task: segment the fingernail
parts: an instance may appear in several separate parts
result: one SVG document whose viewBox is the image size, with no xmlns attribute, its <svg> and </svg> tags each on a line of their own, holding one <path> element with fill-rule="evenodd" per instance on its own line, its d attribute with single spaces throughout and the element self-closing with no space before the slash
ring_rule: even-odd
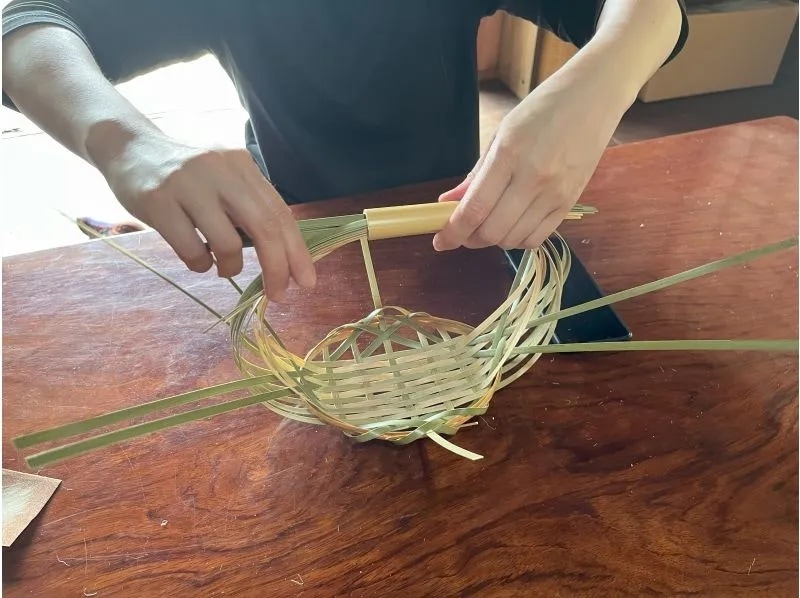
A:
<svg viewBox="0 0 800 598">
<path fill-rule="evenodd" d="M 313 277 L 305 277 L 302 281 L 298 281 L 300 287 L 304 289 L 313 289 L 316 285 L 316 278 L 312 276 Z"/>
<path fill-rule="evenodd" d="M 436 251 L 440 252 L 449 250 L 452 247 L 444 241 L 442 238 L 436 235 L 433 240 L 433 246 Z"/>
<path fill-rule="evenodd" d="M 291 280 L 296 283 L 299 288 L 309 289 L 313 288 L 316 284 L 316 274 L 315 270 L 309 271 L 303 271 L 299 273 L 295 274 L 293 272 Z"/>
<path fill-rule="evenodd" d="M 281 303 L 285 301 L 286 297 L 286 292 L 284 291 L 275 290 L 271 289 L 267 289 L 265 293 L 270 302 Z"/>
</svg>

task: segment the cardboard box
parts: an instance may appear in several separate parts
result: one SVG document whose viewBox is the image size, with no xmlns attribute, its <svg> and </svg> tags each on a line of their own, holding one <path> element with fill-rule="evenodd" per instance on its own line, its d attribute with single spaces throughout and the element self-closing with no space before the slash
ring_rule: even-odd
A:
<svg viewBox="0 0 800 598">
<path fill-rule="evenodd" d="M 481 19 L 478 29 L 477 38 L 477 61 L 478 77 L 480 81 L 496 78 L 500 47 L 500 40 L 502 32 L 503 15 L 501 12 L 497 12 L 492 15 Z"/>
<path fill-rule="evenodd" d="M 798 16 L 798 4 L 790 0 L 725 0 L 716 2 L 688 3 L 689 36 L 682 52 L 671 62 L 660 69 L 643 88 L 638 96 L 641 101 L 648 102 L 729 90 L 768 85 L 773 83 Z"/>
<path fill-rule="evenodd" d="M 687 0 L 689 36 L 681 53 L 672 61 L 660 69 L 641 90 L 638 98 L 646 102 L 773 84 L 798 16 L 798 3 L 792 0 Z M 566 63 L 577 51 L 574 46 L 562 41 L 552 33 L 535 27 L 530 22 L 505 14 L 503 23 L 498 70 L 499 77 L 518 97 L 523 98 L 534 88 Z"/>
</svg>

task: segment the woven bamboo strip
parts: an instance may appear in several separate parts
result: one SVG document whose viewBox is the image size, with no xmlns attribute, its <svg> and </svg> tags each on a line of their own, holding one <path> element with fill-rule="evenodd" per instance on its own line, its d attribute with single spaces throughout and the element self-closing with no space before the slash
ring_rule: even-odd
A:
<svg viewBox="0 0 800 598">
<path fill-rule="evenodd" d="M 798 350 L 796 341 L 655 341 L 625 345 L 605 343 L 576 346 L 550 345 L 558 319 L 649 292 L 796 245 L 796 238 L 723 260 L 570 309 L 560 309 L 562 288 L 571 264 L 566 244 L 547 241 L 540 248 L 526 251 L 506 299 L 477 327 L 393 306 L 383 306 L 368 246 L 369 222 L 363 215 L 301 221 L 301 229 L 314 262 L 349 243 L 360 242 L 375 310 L 357 322 L 336 327 L 303 356 L 290 353 L 269 323 L 261 276 L 243 290 L 236 308 L 220 320 L 229 325 L 235 361 L 246 379 L 232 383 L 228 390 L 247 390 L 251 396 L 106 433 L 36 455 L 28 460 L 41 464 L 156 430 L 260 402 L 282 416 L 307 423 L 331 425 L 359 443 L 379 439 L 403 445 L 425 437 L 466 458 L 477 459 L 481 456 L 460 448 L 441 436 L 454 434 L 486 411 L 496 391 L 509 384 L 530 369 L 543 354 L 569 350 L 612 350 L 619 347 L 644 350 L 701 347 L 717 350 Z M 60 439 L 138 414 L 154 412 L 160 406 L 181 405 L 224 391 L 224 384 L 215 390 L 205 389 L 107 415 L 17 439 L 22 446 Z M 383 219 L 405 235 L 431 227 L 430 221 L 409 222 L 407 217 L 433 210 L 440 219 L 446 209 L 418 208 L 376 214 Z M 595 211 L 578 205 L 570 217 L 576 219 Z"/>
</svg>

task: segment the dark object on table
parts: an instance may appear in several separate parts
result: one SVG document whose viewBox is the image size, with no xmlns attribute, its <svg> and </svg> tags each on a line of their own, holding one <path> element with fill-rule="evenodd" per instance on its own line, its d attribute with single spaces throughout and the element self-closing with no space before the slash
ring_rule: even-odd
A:
<svg viewBox="0 0 800 598">
<path fill-rule="evenodd" d="M 551 343 L 556 344 L 619 341 L 626 341 L 632 337 L 632 333 L 611 306 L 605 306 L 559 320 Z M 561 309 L 570 308 L 605 296 L 597 283 L 571 248 L 565 244 L 571 255 L 572 264 L 563 289 Z M 504 251 L 515 274 L 524 252 L 518 249 Z M 558 237 L 554 236 L 550 239 L 558 246 L 563 243 Z"/>
<path fill-rule="evenodd" d="M 79 226 L 84 233 L 91 238 L 116 236 L 134 232 L 139 232 L 146 229 L 142 226 L 133 222 L 113 223 L 109 223 L 86 217 L 82 217 L 77 219 Z M 83 228 L 90 229 L 96 233 L 96 235 L 92 235 Z"/>
</svg>

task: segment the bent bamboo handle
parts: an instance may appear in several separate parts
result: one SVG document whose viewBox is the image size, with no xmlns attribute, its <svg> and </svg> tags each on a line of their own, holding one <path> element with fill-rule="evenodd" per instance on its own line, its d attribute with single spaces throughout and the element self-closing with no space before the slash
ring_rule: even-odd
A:
<svg viewBox="0 0 800 598">
<path fill-rule="evenodd" d="M 363 213 L 366 218 L 368 231 L 368 240 L 374 240 L 431 234 L 435 234 L 444 228 L 458 204 L 457 200 L 443 202 L 385 207 L 364 209 Z M 578 204 L 563 219 L 568 220 L 574 220 L 581 219 L 583 215 L 597 213 L 596 208 Z"/>
<path fill-rule="evenodd" d="M 368 234 L 369 240 L 385 239 L 419 235 L 435 234 L 444 228 L 458 203 L 454 201 L 412 205 L 408 205 L 365 209 L 363 212 L 367 220 Z"/>
</svg>

